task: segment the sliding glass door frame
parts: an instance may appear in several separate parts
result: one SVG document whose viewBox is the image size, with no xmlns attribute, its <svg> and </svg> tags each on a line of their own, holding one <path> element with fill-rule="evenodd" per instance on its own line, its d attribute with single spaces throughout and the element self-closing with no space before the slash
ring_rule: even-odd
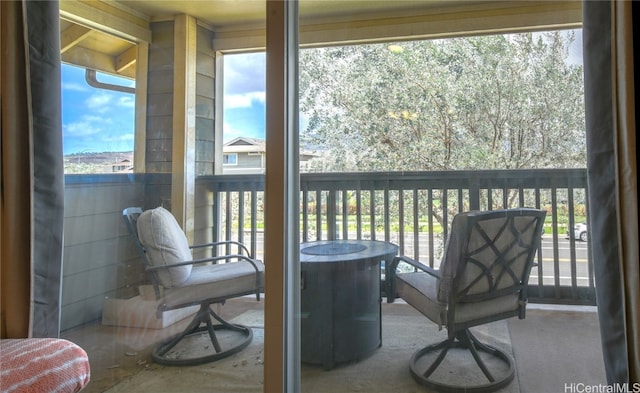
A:
<svg viewBox="0 0 640 393">
<path fill-rule="evenodd" d="M 269 1 L 265 2 L 267 7 L 266 96 L 266 160 L 265 183 L 265 227 L 270 228 L 265 233 L 265 263 L 267 267 L 265 282 L 265 341 L 264 392 L 287 392 L 296 393 L 300 391 L 299 322 L 296 317 L 299 306 L 299 203 L 298 83 L 298 0 L 284 1 Z"/>
</svg>

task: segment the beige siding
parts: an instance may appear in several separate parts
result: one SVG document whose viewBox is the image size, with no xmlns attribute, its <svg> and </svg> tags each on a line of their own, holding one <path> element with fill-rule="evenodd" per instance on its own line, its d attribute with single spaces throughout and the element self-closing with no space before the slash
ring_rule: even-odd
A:
<svg viewBox="0 0 640 393">
<path fill-rule="evenodd" d="M 153 39 L 149 47 L 148 98 L 147 121 L 146 162 L 147 173 L 171 173 L 173 105 L 173 83 L 174 53 L 173 22 L 158 22 L 151 24 Z"/>
<path fill-rule="evenodd" d="M 213 232 L 213 195 L 202 182 L 196 182 L 195 208 L 194 227 L 194 244 L 203 244 L 213 242 L 214 240 L 212 236 Z M 194 254 L 195 257 L 201 257 L 209 256 L 206 254 Z"/>
<path fill-rule="evenodd" d="M 213 33 L 199 25 L 197 29 L 196 80 L 196 165 L 195 172 L 196 176 L 207 175 L 212 175 L 214 171 L 214 99 L 215 54 L 211 46 Z"/>
<path fill-rule="evenodd" d="M 144 183 L 131 182 L 127 175 L 111 175 L 107 178 L 101 175 L 77 177 L 71 182 L 72 176 L 66 176 L 67 184 L 65 192 L 64 246 L 61 329 L 63 330 L 101 318 L 102 304 L 105 297 L 133 297 L 135 288 L 144 278 L 142 267 L 136 255 L 122 218 L 121 212 L 124 207 L 142 205 L 144 201 Z"/>
<path fill-rule="evenodd" d="M 148 97 L 146 157 L 147 172 L 154 173 L 171 173 L 172 149 L 173 102 L 174 96 L 173 87 L 174 51 L 173 21 L 155 23 L 151 25 L 153 36 L 153 41 L 149 48 Z M 212 32 L 199 25 L 197 29 L 196 80 L 196 137 L 195 172 L 196 176 L 213 174 L 214 152 L 214 89 L 215 55 L 211 47 L 212 37 Z"/>
<path fill-rule="evenodd" d="M 238 153 L 238 163 L 237 168 L 262 168 L 262 156 L 259 154 L 254 154 L 250 155 L 247 153 Z"/>
</svg>

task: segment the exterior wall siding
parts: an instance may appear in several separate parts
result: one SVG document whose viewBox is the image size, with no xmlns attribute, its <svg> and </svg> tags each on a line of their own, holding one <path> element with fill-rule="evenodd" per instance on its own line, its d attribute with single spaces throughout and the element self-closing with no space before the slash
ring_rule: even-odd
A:
<svg viewBox="0 0 640 393">
<path fill-rule="evenodd" d="M 152 37 L 152 42 L 149 46 L 149 58 L 147 100 L 148 105 L 147 112 L 146 170 L 150 173 L 171 173 L 172 152 L 173 94 L 174 44 L 174 26 L 172 21 L 151 23 Z"/>
<path fill-rule="evenodd" d="M 258 154 L 238 153 L 238 163 L 237 168 L 258 168 L 263 169 L 262 162 L 262 156 Z"/>
<path fill-rule="evenodd" d="M 101 318 L 104 297 L 113 297 L 126 298 L 135 296 L 138 285 L 145 280 L 145 274 L 132 243 L 122 217 L 122 208 L 129 206 L 141 206 L 144 200 L 145 186 L 143 176 L 121 175 L 65 175 L 65 199 L 64 242 L 61 331 Z"/>
<path fill-rule="evenodd" d="M 196 176 L 208 175 L 213 175 L 214 169 L 214 115 L 215 75 L 215 54 L 212 48 L 212 41 L 213 33 L 202 26 L 198 26 L 196 44 L 197 50 L 196 61 L 196 139 L 195 172 Z"/>
</svg>

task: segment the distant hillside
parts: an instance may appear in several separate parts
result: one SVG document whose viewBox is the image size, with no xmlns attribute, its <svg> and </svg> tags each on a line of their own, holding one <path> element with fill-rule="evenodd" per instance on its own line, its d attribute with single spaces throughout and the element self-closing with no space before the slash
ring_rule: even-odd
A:
<svg viewBox="0 0 640 393">
<path fill-rule="evenodd" d="M 123 172 L 131 172 L 133 165 L 133 152 L 85 152 L 64 155 L 64 172 L 68 174 L 110 173 Z"/>
<path fill-rule="evenodd" d="M 125 160 L 133 161 L 133 151 L 130 152 L 101 152 L 97 153 L 91 152 L 75 153 L 64 156 L 65 162 L 75 162 L 97 164 L 109 164 L 119 162 Z"/>
</svg>

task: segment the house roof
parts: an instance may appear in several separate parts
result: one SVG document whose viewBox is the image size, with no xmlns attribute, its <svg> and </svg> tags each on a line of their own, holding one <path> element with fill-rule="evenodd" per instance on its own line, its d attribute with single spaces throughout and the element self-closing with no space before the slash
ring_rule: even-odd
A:
<svg viewBox="0 0 640 393">
<path fill-rule="evenodd" d="M 223 152 L 226 153 L 251 152 L 266 153 L 266 145 L 264 140 L 252 138 L 244 137 L 238 137 L 224 144 L 223 148 Z"/>
<path fill-rule="evenodd" d="M 266 153 L 266 144 L 265 140 L 246 137 L 238 137 L 224 144 L 223 149 L 223 153 Z M 315 152 L 308 151 L 301 151 L 299 157 L 300 161 L 307 161 L 317 156 Z"/>
</svg>

